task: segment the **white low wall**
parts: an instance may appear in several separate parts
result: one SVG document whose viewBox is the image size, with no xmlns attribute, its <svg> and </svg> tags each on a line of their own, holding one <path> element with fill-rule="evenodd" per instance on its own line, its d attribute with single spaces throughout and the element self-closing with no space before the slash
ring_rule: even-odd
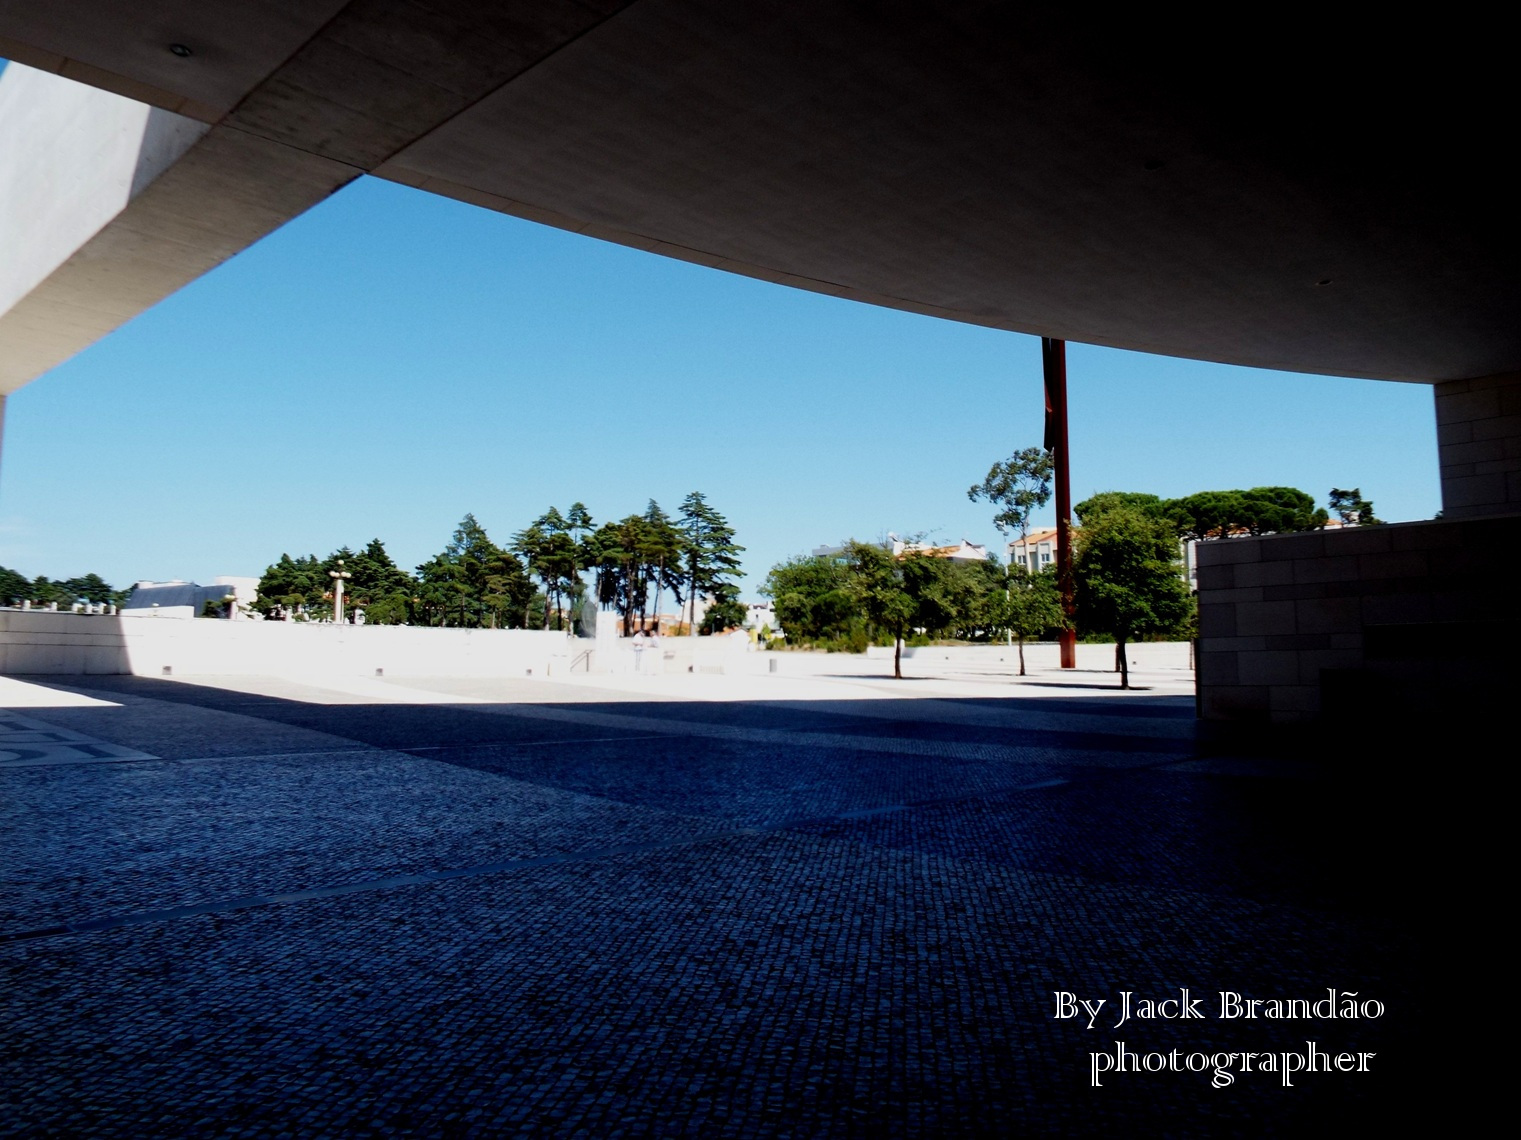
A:
<svg viewBox="0 0 1521 1140">
<path fill-rule="evenodd" d="M 0 674 L 262 675 L 434 676 L 561 677 L 574 673 L 720 674 L 737 675 L 847 668 L 851 662 L 892 658 L 892 648 L 874 647 L 863 656 L 751 652 L 745 637 L 668 638 L 636 654 L 631 638 L 573 639 L 558 631 L 476 630 L 132 617 L 2 609 L 0 613 Z M 994 645 L 905 648 L 904 655 L 920 673 L 940 667 L 952 669 L 1012 669 L 1016 650 Z M 1132 669 L 1187 669 L 1190 661 L 1188 643 L 1143 643 L 1128 647 Z M 1079 645 L 1079 669 L 1113 669 L 1113 645 Z M 1053 642 L 1026 645 L 1026 660 L 1031 669 L 1058 667 L 1058 648 Z"/>
<path fill-rule="evenodd" d="M 635 650 L 636 640 L 628 638 L 600 641 L 588 672 L 608 674 L 641 673 L 651 675 L 694 674 L 743 675 L 765 672 L 766 663 L 762 655 L 752 652 L 748 637 L 743 634 L 722 634 L 714 636 L 660 638 L 658 644 Z"/>
<path fill-rule="evenodd" d="M 940 662 L 955 666 L 988 666 L 1006 657 L 1008 662 L 1018 661 L 1018 646 L 988 645 L 906 647 L 903 652 L 904 659 L 930 665 Z M 1126 652 L 1130 667 L 1136 669 L 1191 669 L 1190 644 L 1185 642 L 1134 642 L 1127 645 Z M 1076 647 L 1076 668 L 1084 670 L 1110 670 L 1115 665 L 1115 645 L 1079 643 Z M 1026 642 L 1024 652 L 1027 667 L 1060 668 L 1060 646 L 1054 642 Z M 892 657 L 892 647 L 873 647 L 867 651 L 872 656 Z"/>
<path fill-rule="evenodd" d="M 544 676 L 586 671 L 588 642 L 569 639 L 563 633 L 519 630 L 474 630 L 272 622 L 232 622 L 210 619 L 176 620 L 11 610 L 0 610 L 0 674 L 268 675 L 314 674 L 383 676 Z"/>
</svg>

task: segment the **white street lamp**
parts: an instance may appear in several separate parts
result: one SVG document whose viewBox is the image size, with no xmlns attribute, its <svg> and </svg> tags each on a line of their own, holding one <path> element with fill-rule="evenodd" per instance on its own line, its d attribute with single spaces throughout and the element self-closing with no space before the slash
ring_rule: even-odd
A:
<svg viewBox="0 0 1521 1140">
<path fill-rule="evenodd" d="M 337 562 L 338 570 L 329 571 L 329 576 L 334 579 L 334 624 L 341 624 L 343 619 L 343 585 L 345 580 L 351 579 L 352 574 L 343 569 L 344 563 L 342 559 Z"/>
</svg>

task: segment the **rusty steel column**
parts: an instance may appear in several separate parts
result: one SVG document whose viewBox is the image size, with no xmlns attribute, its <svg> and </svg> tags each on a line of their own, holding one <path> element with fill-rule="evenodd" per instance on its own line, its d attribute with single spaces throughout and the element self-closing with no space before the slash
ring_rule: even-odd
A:
<svg viewBox="0 0 1521 1140">
<path fill-rule="evenodd" d="M 1075 614 L 1075 596 L 1071 536 L 1071 494 L 1068 445 L 1068 420 L 1065 359 L 1065 341 L 1042 337 L 1042 355 L 1047 414 L 1047 446 L 1052 455 L 1055 469 L 1055 489 L 1057 524 L 1057 565 L 1059 593 L 1069 626 L 1060 633 L 1060 667 L 1064 669 L 1076 668 L 1076 634 L 1072 624 Z"/>
</svg>

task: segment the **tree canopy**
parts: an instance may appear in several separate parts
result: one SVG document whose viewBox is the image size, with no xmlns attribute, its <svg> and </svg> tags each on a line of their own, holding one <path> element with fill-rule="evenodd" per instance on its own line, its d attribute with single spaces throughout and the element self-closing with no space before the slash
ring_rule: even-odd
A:
<svg viewBox="0 0 1521 1140">
<path fill-rule="evenodd" d="M 845 637 L 858 615 L 855 596 L 851 590 L 848 572 L 843 561 L 838 557 L 807 556 L 793 558 L 772 568 L 761 590 L 762 595 L 771 598 L 778 623 L 792 641 L 798 644 Z"/>
<path fill-rule="evenodd" d="M 907 637 L 944 637 L 983 642 L 1012 627 L 1013 618 L 1007 597 L 1010 580 L 997 560 L 957 561 L 914 551 L 895 556 L 886 545 L 851 541 L 843 544 L 837 554 L 793 558 L 772 568 L 760 592 L 772 599 L 778 623 L 791 645 L 862 651 L 871 641 L 896 643 Z M 1036 636 L 1061 625 L 1059 612 L 1050 623 L 1042 624 L 1040 615 L 1050 613 L 1033 606 L 1017 619 L 1026 636 Z M 902 673 L 899 659 L 894 673 Z"/>
<path fill-rule="evenodd" d="M 1080 526 L 1086 526 L 1107 511 L 1122 507 L 1131 508 L 1153 517 L 1165 518 L 1168 501 L 1154 494 L 1139 492 L 1106 491 L 1098 493 L 1076 504 L 1073 509 Z"/>
<path fill-rule="evenodd" d="M 60 580 L 53 580 L 45 576 L 30 579 L 14 570 L 0 566 L 0 604 L 13 605 L 29 602 L 35 605 L 57 604 L 62 609 L 80 602 L 95 604 L 123 604 L 130 590 L 115 590 L 96 573 Z"/>
<path fill-rule="evenodd" d="M 695 614 L 696 598 L 705 596 L 710 599 L 709 608 L 725 607 L 719 612 L 731 617 L 738 613 L 738 587 L 731 581 L 741 573 L 739 555 L 746 549 L 735 542 L 735 533 L 722 515 L 709 504 L 702 493 L 693 491 L 683 499 L 677 523 L 688 568 L 687 580 L 688 600 Z"/>
<path fill-rule="evenodd" d="M 259 582 L 254 608 L 265 616 L 273 618 L 293 618 L 303 615 L 314 617 L 324 616 L 329 582 L 325 565 L 313 555 L 295 558 L 283 552 L 279 560 L 267 567 Z"/>
<path fill-rule="evenodd" d="M 1049 452 L 1036 446 L 1016 451 L 1009 459 L 994 463 L 981 484 L 975 484 L 968 489 L 968 496 L 973 502 L 985 499 L 999 508 L 992 521 L 1001 534 L 1012 530 L 1024 536 L 1028 533 L 1030 520 L 1034 511 L 1049 502 L 1052 493 L 1051 484 L 1054 473 L 1054 463 Z"/>
<path fill-rule="evenodd" d="M 362 550 L 345 558 L 345 569 L 353 575 L 346 589 L 350 605 L 362 609 L 369 624 L 404 624 L 410 615 L 415 586 L 413 578 L 394 563 L 379 538 L 374 538 Z M 337 551 L 327 561 L 327 569 L 332 569 L 339 555 Z"/>
<path fill-rule="evenodd" d="M 1191 618 L 1193 601 L 1181 576 L 1177 536 L 1166 522 L 1132 506 L 1116 506 L 1099 514 L 1078 531 L 1074 567 L 1078 628 L 1113 635 L 1117 644 L 1123 688 L 1129 688 L 1126 644 L 1141 636 L 1174 632 Z"/>
<path fill-rule="evenodd" d="M 265 617 L 320 621 L 332 616 L 332 572 L 340 561 L 351 576 L 345 588 L 347 619 L 363 611 L 366 622 L 488 628 L 569 628 L 585 603 L 614 609 L 624 617 L 626 632 L 646 625 L 669 590 L 679 607 L 698 590 L 712 599 L 702 629 L 707 633 L 742 622 L 745 612 L 732 579 L 738 575 L 740 547 L 728 522 L 696 491 L 685 501 L 681 518 L 674 520 L 652 499 L 642 513 L 597 527 L 587 507 L 578 500 L 564 514 L 553 505 L 512 537 L 507 550 L 495 544 L 473 514 L 465 515 L 443 550 L 418 566 L 412 575 L 398 567 L 378 538 L 359 551 L 344 546 L 323 559 L 285 554 L 262 575 L 256 607 Z"/>
<path fill-rule="evenodd" d="M 1122 507 L 1168 522 L 1181 540 L 1209 540 L 1234 536 L 1307 531 L 1323 527 L 1329 517 L 1325 509 L 1317 507 L 1311 495 L 1295 488 L 1270 486 L 1241 490 L 1203 491 L 1171 500 L 1145 493 L 1112 491 L 1095 494 L 1073 507 L 1080 526 L 1086 527 L 1108 511 Z"/>
<path fill-rule="evenodd" d="M 521 562 L 514 555 L 494 544 L 472 514 L 466 514 L 443 551 L 418 568 L 418 615 L 425 624 L 483 628 L 524 627 L 528 622 L 528 607 L 535 593 Z"/>
<path fill-rule="evenodd" d="M 1056 568 L 1049 567 L 1033 574 L 1021 565 L 1010 567 L 1004 590 L 991 595 L 987 611 L 987 626 L 991 633 L 1008 632 L 1017 640 L 1020 676 L 1026 675 L 1024 644 L 1026 639 L 1037 637 L 1049 631 L 1066 628 L 1066 618 L 1062 608 Z"/>
<path fill-rule="evenodd" d="M 901 652 L 902 642 L 916 612 L 916 599 L 910 594 L 905 575 L 905 560 L 897 559 L 883 546 L 852 541 L 846 548 L 847 565 L 850 572 L 850 587 L 866 619 L 874 625 L 891 633 L 894 641 L 894 677 L 901 679 Z M 929 561 L 921 556 L 914 556 L 920 561 Z"/>
<path fill-rule="evenodd" d="M 544 590 L 546 603 L 542 617 L 543 629 L 550 628 L 552 613 L 557 623 L 567 621 L 565 600 L 578 598 L 583 588 L 580 573 L 584 565 L 584 553 L 576 541 L 576 533 L 592 526 L 591 517 L 582 504 L 576 503 L 571 512 L 571 518 L 564 517 L 553 505 L 528 527 L 513 536 L 511 551 L 523 559 L 530 573 L 537 577 Z"/>
<path fill-rule="evenodd" d="M 1241 533 L 1256 535 L 1314 530 L 1323 527 L 1328 517 L 1326 510 L 1317 507 L 1312 496 L 1293 487 L 1258 487 L 1247 490 L 1201 492 L 1167 502 L 1163 510 L 1179 536 L 1186 539 L 1222 538 Z"/>
<path fill-rule="evenodd" d="M 1372 501 L 1363 498 L 1360 488 L 1344 489 L 1332 488 L 1329 495 L 1329 505 L 1331 510 L 1337 513 L 1340 522 L 1344 525 L 1381 525 L 1383 521 L 1375 517 Z"/>
</svg>

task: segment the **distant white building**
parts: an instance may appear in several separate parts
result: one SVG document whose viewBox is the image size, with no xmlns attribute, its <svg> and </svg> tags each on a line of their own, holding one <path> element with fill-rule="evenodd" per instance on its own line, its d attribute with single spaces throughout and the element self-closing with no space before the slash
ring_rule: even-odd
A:
<svg viewBox="0 0 1521 1140">
<path fill-rule="evenodd" d="M 207 602 L 221 604 L 232 600 L 231 615 L 234 619 L 246 618 L 257 593 L 258 577 L 218 576 L 210 586 L 182 580 L 173 580 L 165 582 L 138 581 L 119 612 L 125 617 L 150 617 L 186 619 L 200 617 Z"/>
<path fill-rule="evenodd" d="M 1056 528 L 1039 528 L 1030 531 L 1027 536 L 1015 538 L 1007 544 L 1006 550 L 1008 566 L 1020 566 L 1031 573 L 1037 573 L 1054 565 L 1057 535 Z"/>
<path fill-rule="evenodd" d="M 944 545 L 940 546 L 915 542 L 905 542 L 890 534 L 891 550 L 895 557 L 903 557 L 910 554 L 916 554 L 958 562 L 987 561 L 987 549 L 985 545 L 974 544 L 963 538 L 958 544 Z"/>
<path fill-rule="evenodd" d="M 747 604 L 747 614 L 744 624 L 745 628 L 758 631 L 769 627 L 774 635 L 780 632 L 772 601 L 765 601 Z"/>
<path fill-rule="evenodd" d="M 964 538 L 957 544 L 938 546 L 920 542 L 906 542 L 894 534 L 889 533 L 887 541 L 878 545 L 900 558 L 910 554 L 918 554 L 960 562 L 987 561 L 987 549 L 985 545 L 973 544 Z M 842 545 L 816 547 L 812 552 L 814 557 L 833 557 L 844 553 L 846 547 Z"/>
</svg>

